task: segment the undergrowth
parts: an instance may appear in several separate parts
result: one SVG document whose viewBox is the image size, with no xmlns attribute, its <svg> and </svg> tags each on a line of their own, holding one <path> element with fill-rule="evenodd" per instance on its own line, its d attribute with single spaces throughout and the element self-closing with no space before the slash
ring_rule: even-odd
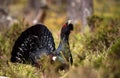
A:
<svg viewBox="0 0 120 78">
<path fill-rule="evenodd" d="M 25 23 L 24 25 L 22 20 L 20 20 L 20 22 L 13 25 L 12 27 L 5 31 L 0 33 L 0 76 L 5 76 L 13 78 L 41 78 L 43 75 L 42 71 L 44 70 L 44 71 L 46 74 L 47 78 L 59 78 L 57 77 L 66 78 L 119 78 L 120 70 L 119 71 L 120 63 L 120 47 L 120 22 L 119 24 L 120 18 L 107 18 L 101 17 L 94 15 L 88 19 L 90 27 L 92 28 L 92 31 L 87 31 L 86 33 L 82 33 L 82 35 L 80 32 L 76 31 L 77 26 L 75 24 L 75 29 L 72 33 L 70 37 L 70 48 L 72 52 L 74 62 L 73 63 L 73 64 L 67 72 L 63 71 L 59 71 L 59 74 L 56 74 L 56 68 L 55 64 L 53 65 L 48 64 L 48 61 L 44 62 L 43 63 L 43 69 L 42 69 L 40 70 L 30 65 L 16 63 L 16 64 L 11 63 L 9 60 L 11 55 L 10 54 L 15 41 L 18 38 L 22 31 L 23 31 L 30 26 L 26 25 Z M 56 42 L 58 46 L 59 39 L 58 38 L 59 31 L 57 30 L 60 29 L 59 25 L 63 23 L 64 20 L 58 18 L 55 24 L 54 21 L 55 20 L 48 21 L 50 20 L 45 21 L 45 23 L 52 32 L 55 40 L 55 44 Z M 53 27 L 56 29 L 55 31 L 52 29 Z M 87 27 L 86 30 L 88 30 Z"/>
</svg>

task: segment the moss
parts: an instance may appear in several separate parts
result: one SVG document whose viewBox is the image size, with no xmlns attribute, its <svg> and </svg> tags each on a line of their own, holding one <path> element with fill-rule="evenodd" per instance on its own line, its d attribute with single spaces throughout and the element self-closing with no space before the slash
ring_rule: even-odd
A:
<svg viewBox="0 0 120 78">
<path fill-rule="evenodd" d="M 119 40 L 115 40 L 117 41 L 112 45 L 108 54 L 108 56 L 112 59 L 120 60 L 120 39 L 117 39 Z"/>
<path fill-rule="evenodd" d="M 100 20 L 100 17 L 93 16 L 89 19 L 90 21 L 93 25 L 96 23 L 99 25 L 96 27 L 94 32 L 92 32 L 92 36 L 88 37 L 85 38 L 87 38 L 86 41 L 85 46 L 86 50 L 91 50 L 93 52 L 98 52 L 96 51 L 102 52 L 106 49 L 107 50 L 111 45 L 112 44 L 114 43 L 116 39 L 120 37 L 119 32 L 120 34 L 120 27 L 119 22 L 117 22 L 119 19 L 120 21 L 120 19 L 115 18 L 117 19 L 114 19 L 112 18 L 108 20 L 109 19 L 103 19 L 101 23 L 100 21 L 99 24 L 97 21 L 91 22 L 91 20 Z M 106 23 L 107 21 L 107 25 Z"/>
</svg>

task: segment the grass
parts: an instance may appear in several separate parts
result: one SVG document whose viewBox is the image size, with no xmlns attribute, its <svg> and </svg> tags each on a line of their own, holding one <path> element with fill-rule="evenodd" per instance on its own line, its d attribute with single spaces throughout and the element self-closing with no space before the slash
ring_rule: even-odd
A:
<svg viewBox="0 0 120 78">
<path fill-rule="evenodd" d="M 79 78 L 77 77 L 86 78 L 108 78 L 112 78 L 119 77 L 120 72 L 119 69 L 120 62 L 119 57 L 120 37 L 119 32 L 120 34 L 120 29 L 119 18 L 114 18 L 108 19 L 102 18 L 101 22 L 99 22 L 101 18 L 102 17 L 96 16 L 92 16 L 89 20 L 94 27 L 94 31 L 92 32 L 90 32 L 86 27 L 86 32 L 82 34 L 76 31 L 76 27 L 75 25 L 75 29 L 70 36 L 70 46 L 72 53 L 74 61 L 73 65 L 70 67 L 69 71 L 65 72 L 66 71 L 59 71 L 59 73 L 56 73 L 57 66 L 59 66 L 58 62 L 53 65 L 51 65 L 48 63 L 48 59 L 45 59 L 46 62 L 43 62 L 43 67 L 42 69 L 38 69 L 30 65 L 22 64 L 14 64 L 9 61 L 10 57 L 10 53 L 15 40 L 17 39 L 21 32 L 25 30 L 28 26 L 24 24 L 23 24 L 22 20 L 17 24 L 15 24 L 9 29 L 2 33 L 1 32 L 0 39 L 0 49 L 1 53 L 0 60 L 0 74 L 1 76 L 5 76 L 13 78 L 37 78 L 41 78 L 43 75 L 42 71 L 44 71 L 45 72 L 47 77 L 52 78 L 59 78 L 57 77 L 66 78 Z M 59 41 L 58 36 L 58 30 L 62 27 L 55 24 L 65 23 L 62 20 L 60 23 L 61 18 L 57 18 L 58 22 L 59 23 L 54 23 L 54 21 L 50 21 L 46 23 L 48 27 L 54 34 L 55 42 L 57 43 L 56 47 L 57 46 Z M 56 30 L 54 31 L 52 30 L 53 26 Z M 93 22 L 93 24 L 91 20 L 95 20 Z M 49 23 L 51 24 L 53 25 L 49 25 Z"/>
</svg>

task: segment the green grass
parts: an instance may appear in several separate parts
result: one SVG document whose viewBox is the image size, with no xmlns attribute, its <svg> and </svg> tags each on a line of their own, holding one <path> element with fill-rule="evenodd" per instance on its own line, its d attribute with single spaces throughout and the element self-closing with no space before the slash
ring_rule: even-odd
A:
<svg viewBox="0 0 120 78">
<path fill-rule="evenodd" d="M 88 28 L 86 28 L 86 32 L 82 34 L 76 31 L 76 27 L 75 25 L 75 29 L 70 36 L 70 46 L 72 53 L 74 62 L 73 64 L 67 72 L 63 71 L 59 71 L 57 74 L 56 71 L 60 64 L 58 63 L 54 63 L 53 65 L 49 64 L 48 58 L 46 59 L 47 56 L 43 57 L 43 58 L 41 61 L 43 65 L 42 69 L 38 69 L 30 65 L 22 64 L 14 64 L 9 61 L 10 57 L 11 50 L 15 40 L 17 39 L 21 32 L 25 30 L 28 26 L 23 24 L 21 20 L 18 24 L 15 24 L 9 29 L 2 33 L 1 32 L 0 39 L 0 49 L 1 53 L 0 60 L 0 74 L 1 76 L 5 76 L 13 78 L 41 78 L 43 75 L 42 71 L 44 71 L 47 77 L 52 78 L 56 78 L 60 77 L 65 78 L 79 78 L 77 77 L 86 78 L 107 78 L 105 77 L 112 78 L 119 77 L 120 72 L 119 70 L 120 62 L 119 57 L 120 37 L 119 32 L 120 34 L 120 29 L 119 18 L 113 18 L 107 19 L 102 17 L 101 23 L 99 20 L 101 17 L 97 16 L 93 16 L 88 20 L 94 20 L 93 22 L 91 21 L 91 24 L 95 26 L 94 28 L 95 28 L 93 32 L 90 32 Z M 57 24 L 52 22 L 55 22 L 53 21 L 49 22 L 46 23 L 48 24 L 53 24 L 50 26 L 48 25 L 54 36 L 56 45 L 57 46 L 59 41 L 58 36 L 58 30 L 62 27 L 55 27 L 56 31 L 53 31 L 52 28 Z M 59 19 L 58 17 L 58 23 L 61 18 Z"/>
</svg>

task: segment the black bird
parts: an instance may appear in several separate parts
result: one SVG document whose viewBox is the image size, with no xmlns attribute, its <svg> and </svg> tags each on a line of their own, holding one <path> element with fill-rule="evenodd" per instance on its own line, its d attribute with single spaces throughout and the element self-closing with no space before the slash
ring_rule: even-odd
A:
<svg viewBox="0 0 120 78">
<path fill-rule="evenodd" d="M 59 45 L 57 49 L 55 49 L 55 45 L 54 40 L 52 34 L 45 25 L 41 24 L 37 24 L 29 28 L 23 32 L 22 33 L 17 40 L 16 40 L 11 53 L 11 57 L 10 61 L 15 63 L 16 62 L 23 63 L 27 64 L 25 63 L 31 63 L 33 65 L 39 65 L 38 61 L 36 60 L 40 59 L 43 54 L 45 54 L 51 57 L 52 61 L 55 61 L 56 58 L 58 58 L 58 60 L 64 63 L 64 59 L 63 59 L 62 55 L 63 54 L 67 62 L 71 63 L 72 65 L 73 61 L 72 56 L 69 45 L 69 35 L 70 33 L 73 29 L 73 24 L 70 23 L 70 20 L 64 24 L 61 30 L 60 38 L 60 42 Z M 62 51 L 62 54 L 61 53 Z"/>
</svg>

